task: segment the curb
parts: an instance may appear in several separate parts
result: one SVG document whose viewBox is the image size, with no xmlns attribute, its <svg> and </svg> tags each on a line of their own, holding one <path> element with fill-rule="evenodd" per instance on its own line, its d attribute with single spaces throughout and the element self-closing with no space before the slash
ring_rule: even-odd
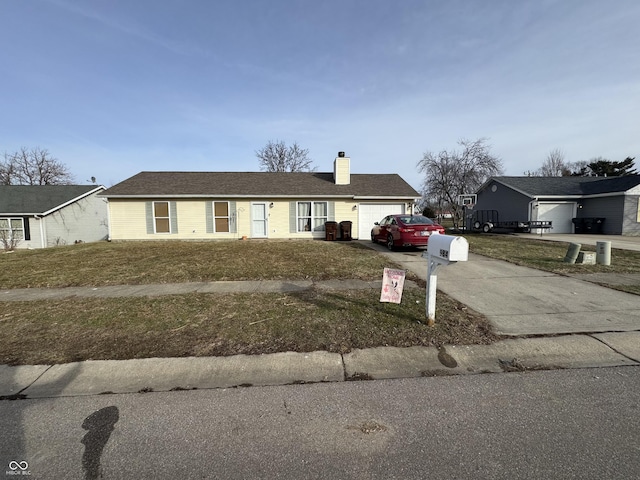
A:
<svg viewBox="0 0 640 480">
<path fill-rule="evenodd" d="M 589 335 L 585 334 L 503 340 L 491 345 L 473 345 L 437 347 L 385 347 L 357 350 L 343 355 L 321 351 L 305 353 L 289 352 L 251 356 L 166 358 L 158 358 L 112 361 L 98 360 L 55 365 L 15 366 L 0 366 L 0 400 L 44 398 L 106 394 L 139 393 L 203 389 L 369 380 L 542 370 L 640 365 L 640 331 Z"/>
</svg>

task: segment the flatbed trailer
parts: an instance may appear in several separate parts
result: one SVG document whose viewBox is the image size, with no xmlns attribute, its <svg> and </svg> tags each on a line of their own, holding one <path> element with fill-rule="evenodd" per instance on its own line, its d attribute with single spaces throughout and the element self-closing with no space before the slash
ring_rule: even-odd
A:
<svg viewBox="0 0 640 480">
<path fill-rule="evenodd" d="M 501 221 L 497 210 L 478 210 L 473 212 L 471 220 L 471 225 L 474 230 L 480 230 L 485 233 L 489 233 L 495 229 L 500 229 L 511 230 L 516 232 L 529 233 L 533 229 L 549 230 L 552 229 L 552 221 L 521 221 L 515 220 L 505 221 Z"/>
</svg>

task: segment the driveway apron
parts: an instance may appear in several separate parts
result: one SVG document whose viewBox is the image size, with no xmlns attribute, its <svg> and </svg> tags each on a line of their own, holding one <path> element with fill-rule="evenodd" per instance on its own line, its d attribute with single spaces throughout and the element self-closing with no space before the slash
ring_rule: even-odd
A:
<svg viewBox="0 0 640 480">
<path fill-rule="evenodd" d="M 640 296 L 614 290 L 581 280 L 520 266 L 470 253 L 468 262 L 461 262 L 438 269 L 438 289 L 487 317 L 498 334 L 516 336 L 633 331 L 640 330 Z M 387 252 L 381 247 L 370 245 L 374 248 L 417 275 L 421 278 L 426 279 L 427 263 L 420 251 Z"/>
</svg>

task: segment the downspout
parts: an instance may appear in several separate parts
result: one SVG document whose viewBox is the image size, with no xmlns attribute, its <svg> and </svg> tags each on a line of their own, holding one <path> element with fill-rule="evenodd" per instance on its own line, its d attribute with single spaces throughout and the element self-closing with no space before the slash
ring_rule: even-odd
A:
<svg viewBox="0 0 640 480">
<path fill-rule="evenodd" d="M 534 197 L 529 203 L 529 221 L 534 221 L 538 220 L 537 215 L 538 202 L 538 198 Z M 534 209 L 536 214 L 534 219 Z"/>
<path fill-rule="evenodd" d="M 44 219 L 42 216 L 38 215 L 34 215 L 34 218 L 38 220 L 39 222 L 40 237 L 41 243 L 41 248 L 46 248 L 45 239 L 44 223 Z"/>
<path fill-rule="evenodd" d="M 108 234 L 107 241 L 111 243 L 112 237 L 112 228 L 110 203 L 107 198 L 106 200 L 107 204 L 107 213 L 108 217 L 107 221 L 108 225 L 107 224 L 108 230 Z"/>
</svg>

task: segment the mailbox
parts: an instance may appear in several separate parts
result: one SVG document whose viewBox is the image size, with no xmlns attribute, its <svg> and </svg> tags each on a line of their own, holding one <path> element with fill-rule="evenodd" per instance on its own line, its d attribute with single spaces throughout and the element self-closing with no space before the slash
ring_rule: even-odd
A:
<svg viewBox="0 0 640 480">
<path fill-rule="evenodd" d="M 467 240 L 463 237 L 453 236 L 440 234 L 430 235 L 427 251 L 421 255 L 427 259 L 426 304 L 427 325 L 433 326 L 435 322 L 436 293 L 437 283 L 437 269 L 442 265 L 446 266 L 459 261 L 468 261 L 468 252 L 469 246 Z"/>
<path fill-rule="evenodd" d="M 468 260 L 468 252 L 469 246 L 467 241 L 464 237 L 436 234 L 429 237 L 427 253 L 431 258 L 433 260 L 439 263 L 449 264 L 449 262 L 466 261 Z"/>
</svg>

